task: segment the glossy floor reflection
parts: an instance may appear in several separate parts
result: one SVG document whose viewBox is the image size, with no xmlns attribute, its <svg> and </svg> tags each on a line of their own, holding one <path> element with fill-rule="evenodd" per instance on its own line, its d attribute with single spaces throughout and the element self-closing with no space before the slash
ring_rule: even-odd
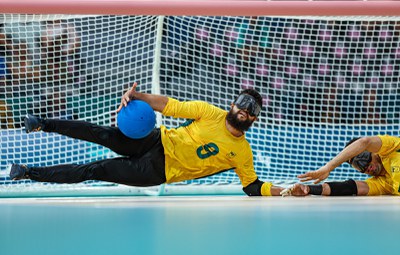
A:
<svg viewBox="0 0 400 255">
<path fill-rule="evenodd" d="M 389 254 L 398 250 L 398 237 L 400 226 L 400 202 L 398 197 L 387 197 L 365 198 L 358 197 L 342 198 L 310 197 L 304 198 L 251 198 L 243 196 L 221 197 L 197 196 L 199 197 L 146 197 L 27 199 L 0 199 L 0 254 L 126 254 L 180 254 L 184 255 L 201 254 L 346 254 Z"/>
</svg>

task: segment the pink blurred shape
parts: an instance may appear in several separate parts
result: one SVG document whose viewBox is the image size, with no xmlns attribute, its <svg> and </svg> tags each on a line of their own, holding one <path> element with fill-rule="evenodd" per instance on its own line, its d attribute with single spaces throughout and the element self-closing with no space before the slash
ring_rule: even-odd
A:
<svg viewBox="0 0 400 255">
<path fill-rule="evenodd" d="M 236 76 L 238 73 L 238 67 L 234 65 L 230 64 L 228 64 L 225 68 L 225 73 L 232 76 Z"/>
<path fill-rule="evenodd" d="M 214 56 L 219 57 L 223 55 L 223 49 L 221 45 L 219 44 L 215 44 L 217 43 L 213 44 L 210 50 L 210 53 Z"/>
<path fill-rule="evenodd" d="M 328 30 L 321 30 L 319 34 L 319 39 L 323 41 L 327 41 L 331 40 L 332 36 L 332 32 Z"/>
<path fill-rule="evenodd" d="M 287 30 L 286 28 L 286 32 L 285 34 L 286 38 L 291 39 L 297 39 L 298 35 L 298 33 L 297 29 L 293 28 L 288 28 Z"/>
<path fill-rule="evenodd" d="M 352 68 L 352 71 L 353 75 L 357 75 L 356 76 L 364 74 L 364 67 L 360 64 L 353 64 L 351 68 Z"/>
<path fill-rule="evenodd" d="M 318 68 L 318 70 L 319 74 L 324 75 L 325 75 L 329 74 L 331 69 L 330 65 L 326 64 L 320 64 Z"/>
<path fill-rule="evenodd" d="M 209 36 L 209 33 L 207 29 L 200 27 L 201 28 L 197 28 L 196 31 L 196 38 L 202 40 L 207 40 Z"/>
<path fill-rule="evenodd" d="M 254 86 L 255 84 L 253 80 L 247 78 L 243 78 L 241 81 L 241 85 L 242 89 L 254 89 Z"/>
<path fill-rule="evenodd" d="M 263 64 L 258 64 L 260 65 L 257 65 L 256 69 L 256 73 L 261 76 L 267 76 L 269 73 L 269 69 L 267 65 Z"/>
<path fill-rule="evenodd" d="M 312 56 L 314 52 L 314 47 L 313 47 L 309 45 L 302 45 L 300 49 L 301 50 L 301 54 L 304 56 Z"/>
</svg>

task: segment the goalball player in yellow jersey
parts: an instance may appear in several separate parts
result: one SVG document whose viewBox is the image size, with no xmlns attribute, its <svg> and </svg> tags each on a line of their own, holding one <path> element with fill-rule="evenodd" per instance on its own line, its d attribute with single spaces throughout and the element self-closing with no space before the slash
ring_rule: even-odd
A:
<svg viewBox="0 0 400 255">
<path fill-rule="evenodd" d="M 53 132 L 102 145 L 121 155 L 122 157 L 97 161 L 79 165 L 75 164 L 69 164 L 41 167 L 13 164 L 10 173 L 10 178 L 15 180 L 22 179 L 30 179 L 43 182 L 74 183 L 90 180 L 101 180 L 135 186 L 149 186 L 194 179 L 208 176 L 233 169 L 239 177 L 245 193 L 250 196 L 263 196 L 279 195 L 283 188 L 259 180 L 254 169 L 252 151 L 249 143 L 245 138 L 245 133 L 257 119 L 262 107 L 262 97 L 257 91 L 250 89 L 243 90 L 232 104 L 229 112 L 202 101 L 194 101 L 182 102 L 165 96 L 142 93 L 135 91 L 138 84 L 134 83 L 133 87 L 122 96 L 121 103 L 117 111 L 118 112 L 132 100 L 141 100 L 146 102 L 155 110 L 166 116 L 190 119 L 190 124 L 176 128 L 168 129 L 164 126 L 155 129 L 147 136 L 141 139 L 131 139 L 126 136 L 116 127 L 104 127 L 81 121 L 43 119 L 30 115 L 24 119 L 26 133 L 38 131 Z"/>
<path fill-rule="evenodd" d="M 303 181 L 307 181 L 314 180 L 316 184 L 328 177 L 330 172 L 343 163 L 346 162 L 350 164 L 358 171 L 373 176 L 363 181 L 348 180 L 343 182 L 327 182 L 320 185 L 311 185 L 296 184 L 292 187 L 282 191 L 282 195 L 292 195 L 296 196 L 315 195 L 339 196 L 352 195 L 364 196 L 387 195 L 400 195 L 400 138 L 387 135 L 380 135 L 376 136 L 366 137 L 352 139 L 340 153 L 330 161 L 318 170 L 308 172 L 298 176 Z"/>
</svg>

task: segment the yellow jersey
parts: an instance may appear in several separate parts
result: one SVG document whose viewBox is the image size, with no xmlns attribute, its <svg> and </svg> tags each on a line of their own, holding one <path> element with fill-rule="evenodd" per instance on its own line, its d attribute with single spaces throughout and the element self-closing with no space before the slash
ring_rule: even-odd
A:
<svg viewBox="0 0 400 255">
<path fill-rule="evenodd" d="M 244 136 L 236 137 L 231 134 L 226 127 L 226 119 L 227 111 L 202 101 L 193 101 L 181 102 L 170 97 L 162 113 L 165 116 L 171 116 L 175 118 L 183 118 L 192 120 L 190 124 L 181 126 L 177 128 L 168 129 L 164 126 L 161 126 L 161 137 L 165 155 L 165 160 L 166 182 L 169 183 L 195 179 L 208 176 L 231 169 L 234 169 L 244 187 L 254 182 L 257 178 L 253 164 L 253 155 L 250 145 Z M 262 195 L 270 195 L 270 191 L 271 183 L 264 183 L 261 189 Z"/>
<path fill-rule="evenodd" d="M 382 146 L 378 152 L 379 157 L 380 157 L 386 173 L 382 176 L 372 177 L 366 180 L 369 187 L 368 196 L 379 195 L 400 195 L 399 189 L 400 177 L 400 138 L 387 135 L 378 136 L 382 141 Z"/>
</svg>

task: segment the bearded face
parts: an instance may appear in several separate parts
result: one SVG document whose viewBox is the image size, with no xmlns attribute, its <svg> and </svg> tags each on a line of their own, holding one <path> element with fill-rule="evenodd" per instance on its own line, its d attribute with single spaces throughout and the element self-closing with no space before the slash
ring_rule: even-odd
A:
<svg viewBox="0 0 400 255">
<path fill-rule="evenodd" d="M 229 124 L 237 130 L 244 132 L 248 130 L 256 119 L 256 117 L 252 117 L 244 110 L 240 110 L 235 106 L 230 109 L 227 115 L 227 120 Z"/>
</svg>

